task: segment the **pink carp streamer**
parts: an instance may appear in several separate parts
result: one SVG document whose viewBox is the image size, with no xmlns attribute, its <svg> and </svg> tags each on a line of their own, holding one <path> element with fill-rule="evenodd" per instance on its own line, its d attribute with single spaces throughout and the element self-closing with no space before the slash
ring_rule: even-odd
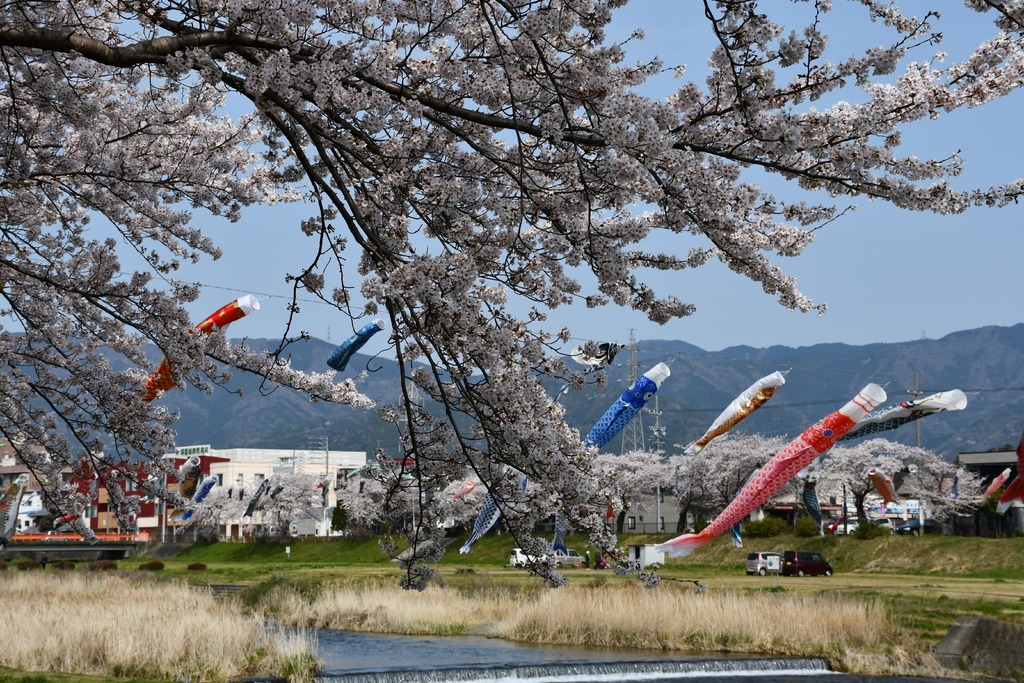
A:
<svg viewBox="0 0 1024 683">
<path fill-rule="evenodd" d="M 869 384 L 850 401 L 837 411 L 831 413 L 807 429 L 778 453 L 751 478 L 725 510 L 702 531 L 696 534 L 685 534 L 656 546 L 657 551 L 664 552 L 672 557 L 683 556 L 702 546 L 729 529 L 771 498 L 795 475 L 818 456 L 828 450 L 838 438 L 854 427 L 858 421 L 886 399 L 886 392 L 878 384 Z"/>
<path fill-rule="evenodd" d="M 868 479 L 876 491 L 883 499 L 884 504 L 900 504 L 901 501 L 895 490 L 891 477 L 887 477 L 884 472 L 877 468 L 870 468 L 867 474 Z"/>
<path fill-rule="evenodd" d="M 996 476 L 985 490 L 982 497 L 986 497 L 996 492 L 1008 478 L 1012 468 L 1006 467 L 1000 474 Z"/>
<path fill-rule="evenodd" d="M 686 447 L 683 454 L 692 455 L 698 453 L 713 439 L 725 433 L 764 404 L 785 381 L 783 374 L 777 371 L 760 379 L 749 387 L 735 399 L 727 407 L 712 424 L 703 436 Z"/>
<path fill-rule="evenodd" d="M 999 514 L 1003 514 L 1015 500 L 1024 503 L 1024 432 L 1022 432 L 1020 441 L 1017 447 L 1016 452 L 1018 460 L 1016 467 L 1016 473 L 1015 477 L 1007 487 L 1000 497 L 995 511 Z"/>
<path fill-rule="evenodd" d="M 206 318 L 195 327 L 195 331 L 204 334 L 208 334 L 216 328 L 225 328 L 231 323 L 260 308 L 259 301 L 252 295 L 246 295 L 222 307 Z M 150 402 L 161 392 L 166 391 L 175 386 L 177 380 L 175 371 L 171 368 L 165 357 L 147 379 L 143 401 Z"/>
<path fill-rule="evenodd" d="M 466 480 L 460 487 L 453 495 L 453 499 L 459 499 L 474 490 L 477 482 L 470 480 Z"/>
</svg>

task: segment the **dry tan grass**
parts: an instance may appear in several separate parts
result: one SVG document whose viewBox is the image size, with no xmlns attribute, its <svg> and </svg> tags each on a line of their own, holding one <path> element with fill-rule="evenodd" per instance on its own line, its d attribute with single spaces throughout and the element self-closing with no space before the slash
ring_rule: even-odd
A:
<svg viewBox="0 0 1024 683">
<path fill-rule="evenodd" d="M 311 633 L 274 631 L 258 616 L 246 615 L 233 603 L 215 602 L 212 594 L 189 587 L 183 583 L 154 581 L 151 577 L 103 574 L 46 574 L 39 572 L 0 573 L 0 597 L 7 626 L 0 654 L 0 665 L 26 670 L 200 681 L 221 681 L 233 676 L 261 674 L 283 675 L 297 680 L 309 677 L 315 667 L 315 643 Z"/>
<path fill-rule="evenodd" d="M 870 601 L 825 595 L 723 591 L 696 595 L 692 589 L 665 583 L 651 590 L 633 583 L 593 587 L 570 586 L 556 590 L 514 592 L 499 590 L 469 596 L 455 589 L 433 586 L 421 593 L 400 591 L 393 584 L 361 586 L 335 585 L 308 599 L 282 588 L 270 599 L 281 622 L 336 629 L 412 634 L 447 634 L 471 632 L 520 641 L 570 645 L 688 651 L 766 653 L 837 658 L 848 652 L 880 650 L 896 632 L 881 607 Z"/>
<path fill-rule="evenodd" d="M 517 609 L 522 592 L 499 589 L 472 596 L 450 589 L 432 585 L 422 592 L 400 590 L 392 580 L 386 583 L 370 582 L 359 586 L 335 585 L 320 591 L 311 602 L 288 588 L 278 589 L 270 596 L 269 603 L 273 606 L 274 616 L 283 623 L 315 628 L 401 634 L 461 634 L 504 618 Z"/>
<path fill-rule="evenodd" d="M 895 646 L 904 636 L 878 603 L 837 593 L 777 592 L 722 589 L 696 595 L 692 586 L 665 582 L 649 590 L 635 583 L 583 586 L 574 584 L 558 590 L 488 586 L 474 591 L 434 585 L 424 592 L 402 591 L 391 581 L 325 585 L 306 598 L 293 588 L 275 588 L 266 602 L 279 622 L 304 627 L 288 634 L 267 627 L 263 614 L 246 615 L 235 602 L 216 602 L 206 591 L 141 575 L 84 574 L 0 573 L 0 595 L 8 622 L 14 626 L 0 651 L 0 665 L 31 671 L 53 671 L 218 682 L 232 676 L 266 674 L 308 679 L 315 667 L 313 637 L 305 627 L 411 634 L 450 634 L 471 632 L 527 642 L 711 653 L 725 652 L 827 657 L 836 669 L 868 674 L 935 675 L 943 670 L 927 655 Z"/>
<path fill-rule="evenodd" d="M 708 592 L 702 595 L 665 585 L 650 590 L 637 585 L 623 585 L 615 590 L 579 588 L 547 593 L 539 600 L 518 610 L 498 627 L 494 634 L 512 639 L 567 644 L 683 650 L 747 652 L 799 655 L 837 656 L 848 650 L 876 647 L 892 630 L 882 610 L 869 602 L 818 595 L 773 593 Z"/>
</svg>

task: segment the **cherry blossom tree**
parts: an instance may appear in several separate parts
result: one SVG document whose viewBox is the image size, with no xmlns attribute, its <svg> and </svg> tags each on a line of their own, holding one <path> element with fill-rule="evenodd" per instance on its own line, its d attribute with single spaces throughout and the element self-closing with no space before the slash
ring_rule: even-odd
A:
<svg viewBox="0 0 1024 683">
<path fill-rule="evenodd" d="M 251 517 L 244 517 L 255 489 L 251 487 L 240 489 L 230 485 L 216 486 L 207 497 L 193 508 L 193 523 L 177 526 L 174 533 L 186 533 L 194 526 L 199 536 L 212 540 L 219 538 L 221 526 L 227 524 L 242 524 L 244 534 L 249 532 L 268 537 L 287 537 L 292 523 L 307 519 L 321 520 L 324 505 L 323 476 L 307 473 L 282 473 L 273 475 L 271 488 L 260 499 Z"/>
<path fill-rule="evenodd" d="M 626 0 L 543 0 L 405 3 L 340 0 L 23 1 L 0 6 L 2 180 L 0 184 L 0 345 L 5 371 L 0 377 L 0 431 L 13 442 L 42 444 L 48 456 L 20 455 L 60 499 L 60 468 L 97 453 L 157 456 L 170 447 L 174 415 L 139 398 L 152 364 L 142 351 L 153 343 L 167 356 L 180 382 L 207 390 L 230 381 L 221 368 L 255 373 L 327 401 L 370 408 L 352 382 L 336 382 L 333 373 L 302 375 L 289 368 L 286 349 L 304 333 L 287 328 L 269 355 L 227 341 L 222 333 L 193 335 L 183 304 L 196 299 L 199 289 L 174 277 L 182 262 L 215 259 L 221 249 L 199 226 L 202 215 L 237 219 L 243 206 L 305 199 L 313 209 L 296 227 L 313 245 L 307 262 L 283 265 L 277 276 L 292 284 L 296 299 L 318 297 L 352 318 L 387 317 L 405 400 L 378 413 L 402 428 L 411 467 L 388 490 L 440 491 L 467 468 L 501 499 L 512 532 L 526 540 L 537 517 L 559 510 L 604 549 L 616 545 L 603 523 L 604 497 L 588 451 L 540 382 L 553 376 L 581 384 L 561 354 L 572 330 L 547 331 L 547 313 L 572 302 L 633 308 L 658 324 L 694 312 L 691 303 L 656 290 L 649 276 L 722 262 L 791 309 L 819 310 L 775 260 L 799 255 L 817 229 L 839 218 L 855 196 L 916 210 L 946 213 L 1015 202 L 1023 188 L 1019 179 L 989 188 L 955 188 L 964 161 L 956 154 L 934 159 L 901 147 L 904 126 L 987 103 L 1019 88 L 1024 80 L 1021 1 L 969 0 L 966 5 L 993 18 L 992 35 L 962 61 L 946 63 L 937 54 L 944 35 L 935 28 L 938 15 L 906 16 L 894 2 L 854 2 L 881 37 L 847 56 L 830 44 L 832 1 L 800 2 L 793 27 L 772 20 L 782 2 L 704 0 L 705 27 L 715 39 L 704 80 L 692 80 L 681 66 L 672 90 L 653 97 L 642 88 L 651 77 L 671 71 L 682 55 L 633 64 L 606 32 L 614 10 Z M 420 499 L 411 544 L 440 547 L 437 507 Z M 512 509 L 518 477 L 509 471 L 528 474 L 538 510 Z M 141 483 L 153 495 L 168 495 L 156 470 Z M 424 411 L 409 396 L 421 391 L 439 410 Z"/>
<path fill-rule="evenodd" d="M 773 454 L 786 445 L 787 441 L 781 437 L 767 437 L 757 434 L 746 434 L 742 432 L 731 432 L 717 438 L 695 455 L 678 455 L 671 458 L 670 465 L 678 468 L 676 495 L 681 510 L 676 530 L 685 532 L 686 520 L 692 514 L 713 517 L 730 503 L 754 471 L 768 461 Z"/>
<path fill-rule="evenodd" d="M 976 473 L 965 470 L 958 470 L 954 464 L 946 461 L 928 450 L 915 448 L 904 460 L 907 465 L 907 473 L 902 479 L 898 492 L 901 497 L 908 499 L 919 499 L 931 516 L 939 520 L 948 520 L 954 516 L 971 514 L 985 503 L 982 495 L 984 488 L 980 476 Z M 957 485 L 957 496 L 953 496 L 954 480 Z"/>
<path fill-rule="evenodd" d="M 594 465 L 597 472 L 602 475 L 608 495 L 608 503 L 613 511 L 617 510 L 615 526 L 617 534 L 623 532 L 626 510 L 632 508 L 637 501 L 652 497 L 660 485 L 662 493 L 671 490 L 673 473 L 673 467 L 658 454 L 644 451 L 632 451 L 622 454 L 601 454 L 595 458 Z"/>
<path fill-rule="evenodd" d="M 895 491 L 902 499 L 917 499 L 926 508 L 928 516 L 941 520 L 976 509 L 981 503 L 981 482 L 974 473 L 959 472 L 958 495 L 954 500 L 952 493 L 953 480 L 958 475 L 956 466 L 928 450 L 894 442 L 879 437 L 858 442 L 854 445 L 837 445 L 827 453 L 819 472 L 818 483 L 819 496 L 828 495 L 840 498 L 843 484 L 851 497 L 859 518 L 864 519 L 865 499 L 875 491 L 867 476 L 868 469 L 877 468 L 893 479 Z"/>
<path fill-rule="evenodd" d="M 373 533 L 386 524 L 385 509 L 386 490 L 377 477 L 372 476 L 368 467 L 356 472 L 337 489 L 337 504 L 344 507 L 348 514 L 348 529 L 355 533 Z M 388 509 L 404 516 L 408 511 L 405 507 L 392 503 Z"/>
<path fill-rule="evenodd" d="M 702 452 L 691 456 L 675 456 L 669 460 L 674 467 L 673 495 L 676 499 L 679 512 L 676 525 L 676 531 L 682 533 L 689 529 L 689 519 L 715 509 L 713 493 L 713 474 L 708 466 L 707 455 Z"/>
<path fill-rule="evenodd" d="M 902 456 L 906 454 L 903 447 L 883 439 L 869 439 L 857 442 L 853 445 L 838 444 L 828 451 L 822 461 L 818 474 L 817 486 L 819 499 L 826 496 L 840 498 L 843 485 L 860 521 L 866 520 L 865 501 L 868 496 L 876 492 L 866 473 L 872 468 L 877 468 L 891 477 L 902 471 L 905 466 Z"/>
</svg>

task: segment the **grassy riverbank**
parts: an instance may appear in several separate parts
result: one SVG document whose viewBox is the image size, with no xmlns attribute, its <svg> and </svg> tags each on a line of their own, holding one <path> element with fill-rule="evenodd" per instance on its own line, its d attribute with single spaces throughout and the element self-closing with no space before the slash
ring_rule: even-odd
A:
<svg viewBox="0 0 1024 683">
<path fill-rule="evenodd" d="M 661 571 L 662 583 L 649 589 L 607 570 L 565 569 L 572 585 L 553 591 L 527 572 L 504 567 L 513 540 L 494 535 L 481 540 L 469 555 L 457 554 L 458 538 L 440 565 L 435 583 L 422 594 L 397 589 L 397 568 L 379 551 L 376 540 L 194 545 L 173 557 L 161 557 L 164 570 L 142 573 L 138 568 L 145 558 L 121 561 L 117 572 L 88 572 L 116 582 L 108 588 L 91 584 L 85 592 L 102 596 L 89 604 L 88 613 L 138 612 L 153 620 L 146 594 L 164 588 L 182 590 L 186 584 L 232 583 L 246 585 L 236 601 L 219 602 L 213 613 L 225 613 L 242 622 L 270 617 L 289 625 L 414 634 L 473 633 L 529 642 L 606 647 L 642 648 L 681 653 L 736 653 L 827 657 L 835 668 L 860 673 L 910 675 L 968 679 L 969 673 L 942 669 L 929 654 L 959 616 L 984 615 L 1024 624 L 1024 539 L 930 537 L 749 539 L 745 549 L 737 549 L 722 538 L 685 559 L 670 560 Z M 750 550 L 782 550 L 796 548 L 822 551 L 836 567 L 835 577 L 746 577 L 743 560 Z M 173 678 L 179 673 L 160 663 L 109 665 L 110 652 L 83 632 L 78 635 L 82 659 L 55 668 L 52 662 L 0 660 L 0 664 L 31 671 L 78 671 L 111 675 Z M 299 679 L 306 666 L 301 643 L 273 646 L 274 633 L 258 636 L 262 645 L 227 668 L 197 671 L 191 680 L 217 680 L 241 673 L 293 673 Z M 215 632 L 226 628 L 204 608 L 212 602 L 208 592 L 159 597 L 173 608 L 157 620 L 211 625 Z M 55 572 L 6 572 L 0 578 L 0 591 L 19 574 L 53 582 Z M 133 645 L 134 649 L 176 650 L 189 645 L 169 643 L 161 632 L 154 643 Z M 193 669 L 222 655 L 199 651 Z M 59 623 L 75 620 L 64 607 L 53 605 Z M 570 545 L 583 552 L 586 539 L 571 536 Z M 60 575 L 62 579 L 87 573 L 80 568 Z M 653 542 L 662 538 L 628 538 L 629 542 Z M 98 626 L 83 618 L 85 633 Z M 145 591 L 125 588 L 141 582 Z"/>
<path fill-rule="evenodd" d="M 659 572 L 664 581 L 652 590 L 641 589 L 633 577 L 619 577 L 609 571 L 563 570 L 572 582 L 568 590 L 549 591 L 525 571 L 505 567 L 513 541 L 507 537 L 491 536 L 480 541 L 468 556 L 454 552 L 463 539 L 455 539 L 440 565 L 435 587 L 445 591 L 414 597 L 394 590 L 397 568 L 377 550 L 376 540 L 291 543 L 289 559 L 278 545 L 226 544 L 192 547 L 175 560 L 176 568 L 200 560 L 221 580 L 228 581 L 243 556 L 246 574 L 234 577 L 255 587 L 245 594 L 254 605 L 273 610 L 287 623 L 402 633 L 438 634 L 474 632 L 522 641 L 616 647 L 640 647 L 672 651 L 824 656 L 840 669 L 857 672 L 970 678 L 967 673 L 940 668 L 930 654 L 958 618 L 978 614 L 1024 624 L 1024 538 L 989 539 L 940 536 L 861 539 L 847 537 L 748 539 L 746 548 L 736 549 L 723 537 L 689 557 L 670 561 Z M 820 550 L 836 567 L 835 577 L 746 577 L 743 564 L 750 550 Z M 628 537 L 630 543 L 652 543 L 668 537 Z M 570 537 L 570 546 L 582 551 L 587 547 L 584 537 Z M 693 581 L 708 587 L 697 601 Z M 269 581 L 256 568 L 275 573 Z M 689 611 L 694 605 L 704 605 L 701 613 Z M 414 601 L 426 603 L 413 610 Z"/>
</svg>

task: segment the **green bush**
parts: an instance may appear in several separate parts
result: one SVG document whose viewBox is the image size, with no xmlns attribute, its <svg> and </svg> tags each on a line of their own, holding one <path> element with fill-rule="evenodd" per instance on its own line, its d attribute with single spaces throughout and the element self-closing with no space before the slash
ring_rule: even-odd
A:
<svg viewBox="0 0 1024 683">
<path fill-rule="evenodd" d="M 800 517 L 794 526 L 794 532 L 797 537 L 815 537 L 820 535 L 819 526 L 811 517 Z"/>
<path fill-rule="evenodd" d="M 190 570 L 202 571 L 207 569 L 207 565 L 201 562 L 192 563 L 186 566 L 189 571 Z"/>
<path fill-rule="evenodd" d="M 15 563 L 15 567 L 20 571 L 40 569 L 42 568 L 42 564 L 38 560 L 30 559 L 24 559 Z"/>
<path fill-rule="evenodd" d="M 865 522 L 861 522 L 858 526 L 849 536 L 860 539 L 869 539 L 887 536 L 891 533 L 888 528 L 875 523 Z"/>
<path fill-rule="evenodd" d="M 139 570 L 150 571 L 158 571 L 164 569 L 164 563 L 158 560 L 143 562 L 139 566 Z"/>
<path fill-rule="evenodd" d="M 111 560 L 94 560 L 89 564 L 88 569 L 93 571 L 116 570 L 118 567 L 117 563 Z"/>
<path fill-rule="evenodd" d="M 746 537 L 755 538 L 766 538 L 779 536 L 790 532 L 789 524 L 783 519 L 776 517 L 767 517 L 761 520 L 747 522 L 742 529 L 742 535 Z"/>
<path fill-rule="evenodd" d="M 63 559 L 51 562 L 50 565 L 53 569 L 66 571 L 69 570 L 74 570 L 77 566 L 75 562 L 70 560 Z"/>
</svg>

